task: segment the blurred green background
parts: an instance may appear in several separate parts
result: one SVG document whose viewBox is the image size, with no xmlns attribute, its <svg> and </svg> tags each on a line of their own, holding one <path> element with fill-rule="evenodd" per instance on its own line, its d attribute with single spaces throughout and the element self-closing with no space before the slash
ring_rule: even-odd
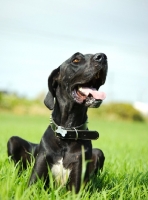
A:
<svg viewBox="0 0 148 200">
<path fill-rule="evenodd" d="M 93 142 L 93 146 L 102 149 L 105 155 L 105 163 L 103 172 L 100 178 L 97 178 L 94 183 L 99 189 L 100 193 L 95 189 L 91 199 L 96 199 L 98 195 L 107 196 L 102 199 L 118 199 L 119 196 L 124 198 L 122 199 L 147 199 L 148 195 L 148 170 L 147 172 L 148 161 L 147 157 L 148 153 L 148 147 L 147 143 L 148 139 L 148 125 L 147 118 L 134 108 L 131 104 L 119 103 L 110 103 L 106 104 L 102 104 L 100 108 L 96 109 L 89 109 L 88 114 L 88 126 L 90 130 L 97 130 L 100 135 L 99 139 Z M 2 198 L 11 199 L 13 195 L 19 199 L 24 199 L 26 184 L 29 178 L 29 175 L 25 176 L 30 172 L 26 171 L 21 176 L 26 178 L 20 179 L 15 170 L 13 164 L 8 162 L 7 149 L 7 142 L 10 137 L 16 135 L 35 143 L 39 143 L 41 138 L 49 123 L 50 111 L 44 106 L 42 98 L 39 98 L 35 100 L 29 100 L 24 98 L 20 98 L 16 95 L 8 94 L 0 94 L 0 147 L 1 151 L 0 156 L 0 187 L 5 188 L 2 193 Z M 28 192 L 25 199 L 30 199 L 30 192 Z M 41 192 L 42 198 L 44 200 L 44 191 Z M 67 198 L 71 199 L 71 193 Z M 16 183 L 20 181 L 19 185 Z M 36 188 L 34 192 L 36 195 Z"/>
</svg>

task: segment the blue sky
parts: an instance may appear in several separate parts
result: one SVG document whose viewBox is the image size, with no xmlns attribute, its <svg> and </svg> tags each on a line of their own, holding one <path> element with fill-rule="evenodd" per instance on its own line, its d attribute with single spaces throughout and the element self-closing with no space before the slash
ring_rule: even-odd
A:
<svg viewBox="0 0 148 200">
<path fill-rule="evenodd" d="M 20 95 L 32 98 L 36 97 L 41 91 L 47 92 L 47 79 L 50 72 L 73 54 L 78 51 L 84 54 L 102 52 L 108 56 L 108 61 L 109 69 L 106 84 L 99 89 L 107 93 L 106 101 L 119 101 L 134 102 L 139 101 L 148 103 L 148 13 L 148 0 L 126 0 L 122 1 L 116 0 L 83 0 L 79 1 L 69 0 L 35 0 L 30 1 L 28 0 L 23 1 L 15 0 L 11 1 L 6 0 L 1 2 L 0 11 L 0 90 L 6 90 L 16 92 Z"/>
</svg>

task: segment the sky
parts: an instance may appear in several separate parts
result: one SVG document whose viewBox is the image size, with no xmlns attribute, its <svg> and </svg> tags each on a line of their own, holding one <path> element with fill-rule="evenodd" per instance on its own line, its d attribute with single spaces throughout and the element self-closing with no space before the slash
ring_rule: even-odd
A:
<svg viewBox="0 0 148 200">
<path fill-rule="evenodd" d="M 108 58 L 108 65 L 109 69 L 105 85 L 99 89 L 105 92 L 107 96 L 105 102 L 115 101 L 126 102 L 141 102 L 148 103 L 148 13 L 148 0 L 126 0 L 122 1 L 116 0 L 83 0 L 79 1 L 73 0 L 21 0 L 1 0 L 0 13 L 0 90 L 14 92 L 21 96 L 29 98 L 35 98 L 42 92 L 48 92 L 47 81 L 48 77 L 52 70 L 56 68 L 72 55 L 77 52 L 84 54 L 91 53 L 93 54 L 102 52 L 106 54 Z"/>
</svg>

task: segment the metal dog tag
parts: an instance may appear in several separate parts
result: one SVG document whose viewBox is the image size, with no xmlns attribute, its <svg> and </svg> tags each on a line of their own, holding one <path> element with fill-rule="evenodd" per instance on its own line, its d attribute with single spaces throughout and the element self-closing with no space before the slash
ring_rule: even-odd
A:
<svg viewBox="0 0 148 200">
<path fill-rule="evenodd" d="M 65 136 L 67 133 L 67 131 L 61 128 L 63 127 L 59 126 L 58 125 L 58 130 L 57 128 L 56 133 L 58 133 L 62 135 L 62 137 L 66 137 Z"/>
</svg>

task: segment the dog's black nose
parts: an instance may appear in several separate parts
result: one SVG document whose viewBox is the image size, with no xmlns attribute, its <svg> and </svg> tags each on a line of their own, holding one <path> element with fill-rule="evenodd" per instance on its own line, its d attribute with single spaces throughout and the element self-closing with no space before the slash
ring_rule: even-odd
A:
<svg viewBox="0 0 148 200">
<path fill-rule="evenodd" d="M 93 59 L 101 64 L 105 64 L 107 61 L 107 56 L 103 53 L 99 53 L 95 54 Z"/>
</svg>

